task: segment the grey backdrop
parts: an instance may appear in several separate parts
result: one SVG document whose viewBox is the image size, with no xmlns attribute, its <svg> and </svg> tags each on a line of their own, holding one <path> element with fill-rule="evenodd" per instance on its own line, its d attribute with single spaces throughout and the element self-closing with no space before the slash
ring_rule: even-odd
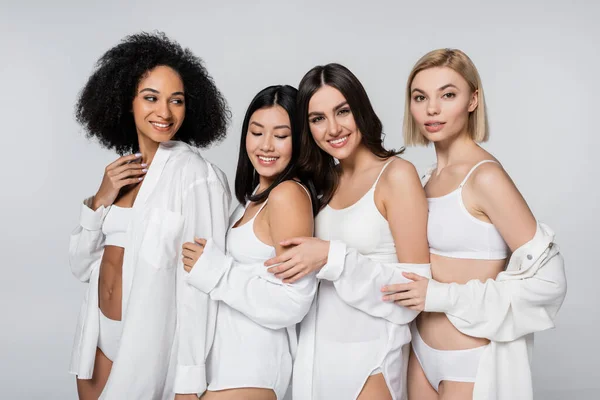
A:
<svg viewBox="0 0 600 400">
<path fill-rule="evenodd" d="M 520 1 L 489 2 L 447 1 L 254 1 L 41 1 L 2 2 L 0 10 L 0 112 L 1 118 L 0 195 L 1 262 L 0 397 L 8 399 L 75 399 L 74 379 L 67 371 L 75 323 L 85 287 L 70 274 L 67 257 L 69 234 L 77 222 L 81 200 L 97 190 L 104 167 L 116 156 L 87 140 L 72 116 L 75 99 L 98 57 L 127 34 L 142 30 L 160 29 L 200 55 L 230 104 L 234 116 L 227 139 L 204 154 L 221 167 L 233 183 L 241 122 L 246 106 L 257 91 L 270 84 L 288 83 L 296 86 L 304 73 L 314 65 L 335 61 L 347 65 L 363 82 L 385 127 L 387 147 L 400 147 L 405 79 L 415 61 L 427 51 L 442 47 L 457 47 L 467 52 L 478 66 L 484 83 L 492 129 L 490 142 L 484 145 L 502 161 L 538 217 L 556 230 L 568 268 L 569 291 L 554 330 L 537 335 L 533 370 L 537 399 L 595 399 L 600 386 L 598 330 L 600 323 L 597 256 L 599 212 L 598 164 L 592 160 L 600 144 L 597 117 L 600 104 L 598 2 Z M 432 147 L 407 150 L 406 157 L 422 171 L 435 160 Z"/>
</svg>

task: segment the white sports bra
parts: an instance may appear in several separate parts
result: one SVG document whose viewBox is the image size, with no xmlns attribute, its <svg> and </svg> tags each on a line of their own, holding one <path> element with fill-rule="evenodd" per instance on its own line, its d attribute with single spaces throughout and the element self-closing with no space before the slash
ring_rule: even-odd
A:
<svg viewBox="0 0 600 400">
<path fill-rule="evenodd" d="M 107 213 L 102 226 L 102 231 L 105 236 L 105 245 L 109 245 L 121 247 L 125 247 L 127 229 L 130 222 L 132 208 L 126 208 L 112 205 Z"/>
<path fill-rule="evenodd" d="M 474 170 L 482 164 L 496 161 L 490 160 L 485 160 L 478 163 L 470 170 L 457 189 L 441 197 L 428 198 L 429 212 L 427 232 L 430 249 L 430 253 L 453 258 L 495 260 L 506 259 L 509 253 L 509 248 L 500 234 L 493 224 L 478 219 L 469 213 L 462 200 L 462 188 Z"/>
</svg>

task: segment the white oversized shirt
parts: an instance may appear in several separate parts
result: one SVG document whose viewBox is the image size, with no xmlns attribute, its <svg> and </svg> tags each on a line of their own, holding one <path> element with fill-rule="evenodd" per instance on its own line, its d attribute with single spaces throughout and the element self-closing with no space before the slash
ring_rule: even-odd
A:
<svg viewBox="0 0 600 400">
<path fill-rule="evenodd" d="M 482 354 L 476 377 L 473 400 L 528 400 L 533 398 L 531 367 L 534 333 L 554 328 L 554 320 L 565 298 L 567 286 L 563 259 L 556 244 L 554 232 L 543 223 L 538 223 L 534 238 L 513 253 L 506 269 L 494 279 L 489 279 L 484 283 L 478 280 L 471 280 L 465 284 L 445 283 L 429 280 L 425 308 L 426 312 L 443 312 L 458 330 L 469 336 L 485 338 L 491 341 Z"/>
<path fill-rule="evenodd" d="M 202 157 L 196 149 L 182 142 L 171 141 L 160 144 L 132 207 L 132 218 L 127 232 L 123 264 L 122 320 L 123 328 L 120 346 L 100 399 L 117 399 L 172 400 L 175 393 L 203 393 L 206 388 L 205 360 L 213 340 L 215 327 L 217 304 L 205 294 L 189 286 L 186 281 L 187 276 L 181 260 L 182 243 L 194 240 L 194 236 L 210 237 L 223 246 L 227 228 L 230 197 L 226 176 Z M 70 371 L 81 379 L 91 379 L 93 371 L 99 329 L 98 280 L 105 239 L 101 229 L 104 218 L 110 208 L 100 207 L 94 212 L 89 208 L 91 199 L 87 199 L 82 207 L 80 223 L 70 237 L 70 264 L 74 275 L 83 282 L 88 282 L 88 289 L 80 311 L 71 358 Z"/>
<path fill-rule="evenodd" d="M 316 292 L 317 282 L 313 273 L 292 284 L 286 284 L 267 271 L 264 262 L 275 255 L 275 248 L 260 242 L 253 232 L 254 218 L 234 230 L 228 238 L 229 247 L 226 254 L 213 239 L 208 239 L 202 255 L 190 273 L 188 282 L 200 291 L 219 301 L 218 326 L 222 328 L 216 331 L 215 344 L 209 356 L 209 390 L 219 390 L 244 387 L 272 388 L 279 399 L 283 398 L 290 380 L 292 371 L 292 359 L 295 355 L 297 346 L 296 324 L 300 322 L 308 312 Z M 239 206 L 231 216 L 230 227 L 244 215 L 244 207 Z M 246 243 L 234 243 L 230 240 L 232 234 Z"/>
</svg>

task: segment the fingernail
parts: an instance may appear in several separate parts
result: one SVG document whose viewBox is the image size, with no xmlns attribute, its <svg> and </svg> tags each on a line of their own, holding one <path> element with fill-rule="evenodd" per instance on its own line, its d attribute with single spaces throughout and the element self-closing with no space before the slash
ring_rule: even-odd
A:
<svg viewBox="0 0 600 400">
<path fill-rule="evenodd" d="M 139 153 L 135 153 L 135 156 L 138 158 L 142 156 L 142 154 L 138 152 Z"/>
<path fill-rule="evenodd" d="M 142 163 L 141 165 L 142 167 L 146 167 L 149 165 L 146 163 Z"/>
<path fill-rule="evenodd" d="M 143 174 L 144 173 L 148 171 L 148 169 L 142 169 Z"/>
<path fill-rule="evenodd" d="M 143 177 L 139 177 L 138 180 L 141 181 L 143 180 Z"/>
</svg>

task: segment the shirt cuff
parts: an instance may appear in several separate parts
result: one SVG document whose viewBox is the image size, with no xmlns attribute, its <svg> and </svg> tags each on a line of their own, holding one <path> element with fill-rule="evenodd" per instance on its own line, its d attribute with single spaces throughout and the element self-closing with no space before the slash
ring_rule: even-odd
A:
<svg viewBox="0 0 600 400">
<path fill-rule="evenodd" d="M 340 278 L 343 271 L 345 262 L 346 252 L 346 244 L 340 241 L 331 240 L 328 255 L 327 262 L 316 276 L 319 279 L 334 281 Z"/>
<path fill-rule="evenodd" d="M 212 239 L 208 239 L 202 254 L 186 278 L 188 284 L 207 294 L 215 288 L 219 281 L 226 271 L 231 262 L 231 258 L 225 255 Z"/>
<path fill-rule="evenodd" d="M 439 312 L 444 313 L 448 311 L 450 307 L 450 297 L 451 299 L 450 290 L 450 284 L 440 282 L 430 279 L 428 284 L 425 303 L 424 312 Z"/>
<path fill-rule="evenodd" d="M 205 365 L 196 365 L 186 366 L 178 365 L 176 368 L 176 373 L 173 391 L 177 394 L 196 394 L 200 396 L 207 390 L 206 371 Z"/>
<path fill-rule="evenodd" d="M 81 209 L 80 221 L 80 225 L 85 229 L 91 231 L 96 231 L 101 230 L 102 225 L 108 211 L 110 209 L 103 206 L 100 206 L 97 210 L 93 211 L 91 207 L 94 197 L 92 196 L 84 200 Z"/>
</svg>

